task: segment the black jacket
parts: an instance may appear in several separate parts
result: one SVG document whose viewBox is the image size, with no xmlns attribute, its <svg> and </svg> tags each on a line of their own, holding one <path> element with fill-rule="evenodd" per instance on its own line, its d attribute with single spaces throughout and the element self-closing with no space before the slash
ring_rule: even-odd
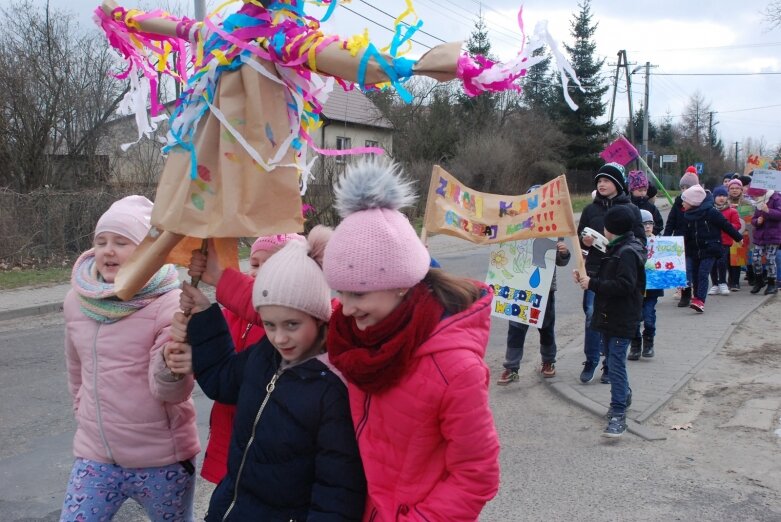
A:
<svg viewBox="0 0 781 522">
<path fill-rule="evenodd" d="M 237 405 L 228 459 L 228 473 L 213 492 L 205 521 L 221 521 L 238 491 L 237 499 L 228 517 L 229 521 L 361 521 L 365 505 L 366 485 L 351 418 L 346 385 L 316 357 L 286 368 L 279 374 L 271 394 L 265 389 L 280 368 L 281 358 L 267 338 L 239 353 L 235 353 L 227 326 L 218 306 L 214 305 L 207 310 L 193 316 L 188 325 L 188 337 L 193 348 L 193 367 L 198 383 L 208 397 L 223 403 Z M 268 395 L 268 401 L 259 418 L 259 409 Z"/>
<path fill-rule="evenodd" d="M 647 210 L 652 214 L 654 222 L 653 233 L 655 235 L 659 235 L 662 231 L 664 227 L 664 221 L 662 216 L 656 205 L 650 202 L 647 197 L 639 197 L 631 196 L 631 202 L 641 210 Z"/>
<path fill-rule="evenodd" d="M 595 293 L 594 310 L 590 327 L 613 337 L 632 338 L 636 336 L 639 324 L 642 319 L 642 306 L 646 283 L 644 266 L 646 258 L 645 248 L 632 232 L 618 238 L 614 244 L 610 246 L 602 259 L 597 275 L 590 278 L 588 289 Z"/>
<path fill-rule="evenodd" d="M 709 197 L 699 206 L 682 213 L 682 226 L 678 228 L 683 231 L 686 256 L 698 259 L 707 258 L 719 258 L 724 254 L 721 242 L 721 233 L 722 229 L 736 241 L 742 241 L 742 236 L 729 222 L 720 211 L 713 206 L 713 199 Z"/>
<path fill-rule="evenodd" d="M 683 219 L 684 212 L 682 206 L 682 200 L 680 195 L 676 197 L 668 215 L 662 236 L 683 236 L 685 231 L 685 225 Z"/>
<path fill-rule="evenodd" d="M 604 233 L 604 216 L 611 207 L 615 205 L 630 205 L 636 217 L 636 221 L 632 229 L 636 238 L 639 238 L 643 245 L 647 244 L 641 215 L 638 208 L 632 204 L 628 195 L 621 193 L 613 198 L 609 199 L 597 194 L 592 203 L 586 206 L 582 212 L 578 227 L 578 236 L 582 232 L 584 228 L 588 227 L 603 235 Z M 590 276 L 596 274 L 599 269 L 601 259 L 605 254 L 593 247 L 586 247 L 580 240 L 580 247 L 588 252 L 585 262 L 587 274 Z"/>
</svg>

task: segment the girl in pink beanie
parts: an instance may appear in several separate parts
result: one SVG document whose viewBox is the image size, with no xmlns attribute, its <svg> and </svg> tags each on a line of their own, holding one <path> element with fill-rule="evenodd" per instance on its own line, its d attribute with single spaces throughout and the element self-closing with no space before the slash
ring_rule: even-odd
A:
<svg viewBox="0 0 781 522">
<path fill-rule="evenodd" d="M 149 232 L 152 202 L 142 196 L 129 196 L 114 203 L 98 220 L 92 249 L 82 254 L 73 268 L 72 287 L 64 301 L 65 331 L 65 354 L 69 390 L 77 423 L 73 444 L 74 462 L 63 503 L 61 520 L 110 520 L 126 500 L 133 499 L 142 506 L 150 520 L 193 521 L 194 459 L 200 449 L 192 398 L 193 378 L 175 379 L 165 367 L 162 354 L 168 341 L 172 315 L 179 307 L 178 275 L 173 265 L 164 265 L 137 294 L 127 301 L 119 301 L 114 290 L 115 276 Z"/>
<path fill-rule="evenodd" d="M 499 480 L 499 446 L 488 399 L 489 371 L 483 359 L 489 335 L 491 294 L 483 283 L 447 275 L 440 269 L 429 269 L 430 256 L 400 208 L 414 201 L 411 183 L 402 181 L 398 166 L 377 158 L 350 165 L 336 190 L 337 207 L 343 219 L 326 247 L 323 269 L 330 287 L 338 292 L 341 302 L 332 315 L 327 341 L 329 358 L 347 379 L 353 419 L 368 484 L 368 499 L 364 520 L 476 520 L 486 502 L 497 493 Z"/>
<path fill-rule="evenodd" d="M 252 288 L 258 271 L 268 259 L 290 241 L 305 241 L 304 237 L 298 234 L 277 234 L 258 237 L 251 246 L 248 272 L 244 274 L 232 268 L 222 269 L 217 261 L 216 256 L 208 256 L 197 250 L 193 251 L 189 271 L 190 276 L 200 276 L 206 284 L 216 284 L 217 302 L 223 305 L 223 314 L 228 325 L 236 352 L 241 352 L 260 341 L 265 334 L 262 323 L 252 303 Z M 200 476 L 217 485 L 226 476 L 229 447 L 236 408 L 232 405 L 225 404 L 215 401 L 212 408 L 209 421 L 209 438 Z"/>
</svg>

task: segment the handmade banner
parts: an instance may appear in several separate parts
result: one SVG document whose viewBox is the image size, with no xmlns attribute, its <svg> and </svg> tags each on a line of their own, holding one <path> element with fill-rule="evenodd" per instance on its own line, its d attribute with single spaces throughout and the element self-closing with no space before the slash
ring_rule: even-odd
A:
<svg viewBox="0 0 781 522">
<path fill-rule="evenodd" d="M 688 286 L 686 271 L 684 240 L 683 236 L 657 236 L 647 239 L 648 259 L 645 265 L 646 273 L 646 289 L 684 288 Z"/>
<path fill-rule="evenodd" d="M 533 326 L 538 328 L 543 324 L 551 283 L 555 269 L 556 241 L 548 238 L 535 238 L 492 245 L 486 281 L 493 293 L 492 310 L 493 316 Z"/>
<path fill-rule="evenodd" d="M 755 169 L 752 174 L 751 189 L 758 189 L 778 191 L 781 190 L 781 171 L 761 168 L 763 169 Z"/>
<path fill-rule="evenodd" d="M 781 170 L 781 157 L 779 156 L 774 157 L 770 156 L 765 156 L 749 154 L 744 169 L 744 176 L 758 169 Z"/>
<path fill-rule="evenodd" d="M 513 196 L 479 192 L 464 185 L 442 168 L 434 165 L 425 213 L 424 228 L 430 235 L 439 233 L 458 237 L 477 244 L 491 244 L 528 238 L 574 236 L 577 232 L 565 175 L 560 176 L 528 194 Z"/>
<path fill-rule="evenodd" d="M 639 153 L 636 149 L 624 136 L 620 136 L 610 144 L 600 153 L 600 157 L 605 160 L 606 163 L 613 162 L 620 163 L 621 165 L 625 165 L 639 157 Z"/>
</svg>

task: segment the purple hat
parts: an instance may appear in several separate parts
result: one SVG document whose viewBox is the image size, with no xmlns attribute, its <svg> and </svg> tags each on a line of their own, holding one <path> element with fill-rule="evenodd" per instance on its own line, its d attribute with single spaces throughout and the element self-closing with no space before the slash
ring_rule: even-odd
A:
<svg viewBox="0 0 781 522">
<path fill-rule="evenodd" d="M 634 190 L 640 189 L 647 188 L 649 184 L 646 175 L 644 171 L 636 170 L 631 170 L 628 175 L 628 187 L 630 192 Z"/>
</svg>

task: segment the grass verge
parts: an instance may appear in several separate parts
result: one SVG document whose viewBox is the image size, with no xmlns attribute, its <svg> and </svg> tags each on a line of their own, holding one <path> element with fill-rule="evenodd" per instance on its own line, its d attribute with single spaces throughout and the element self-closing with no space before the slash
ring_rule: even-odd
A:
<svg viewBox="0 0 781 522">
<path fill-rule="evenodd" d="M 0 290 L 6 290 L 29 286 L 42 286 L 54 284 L 60 284 L 69 281 L 71 273 L 71 267 L 55 268 L 0 271 Z"/>
</svg>

